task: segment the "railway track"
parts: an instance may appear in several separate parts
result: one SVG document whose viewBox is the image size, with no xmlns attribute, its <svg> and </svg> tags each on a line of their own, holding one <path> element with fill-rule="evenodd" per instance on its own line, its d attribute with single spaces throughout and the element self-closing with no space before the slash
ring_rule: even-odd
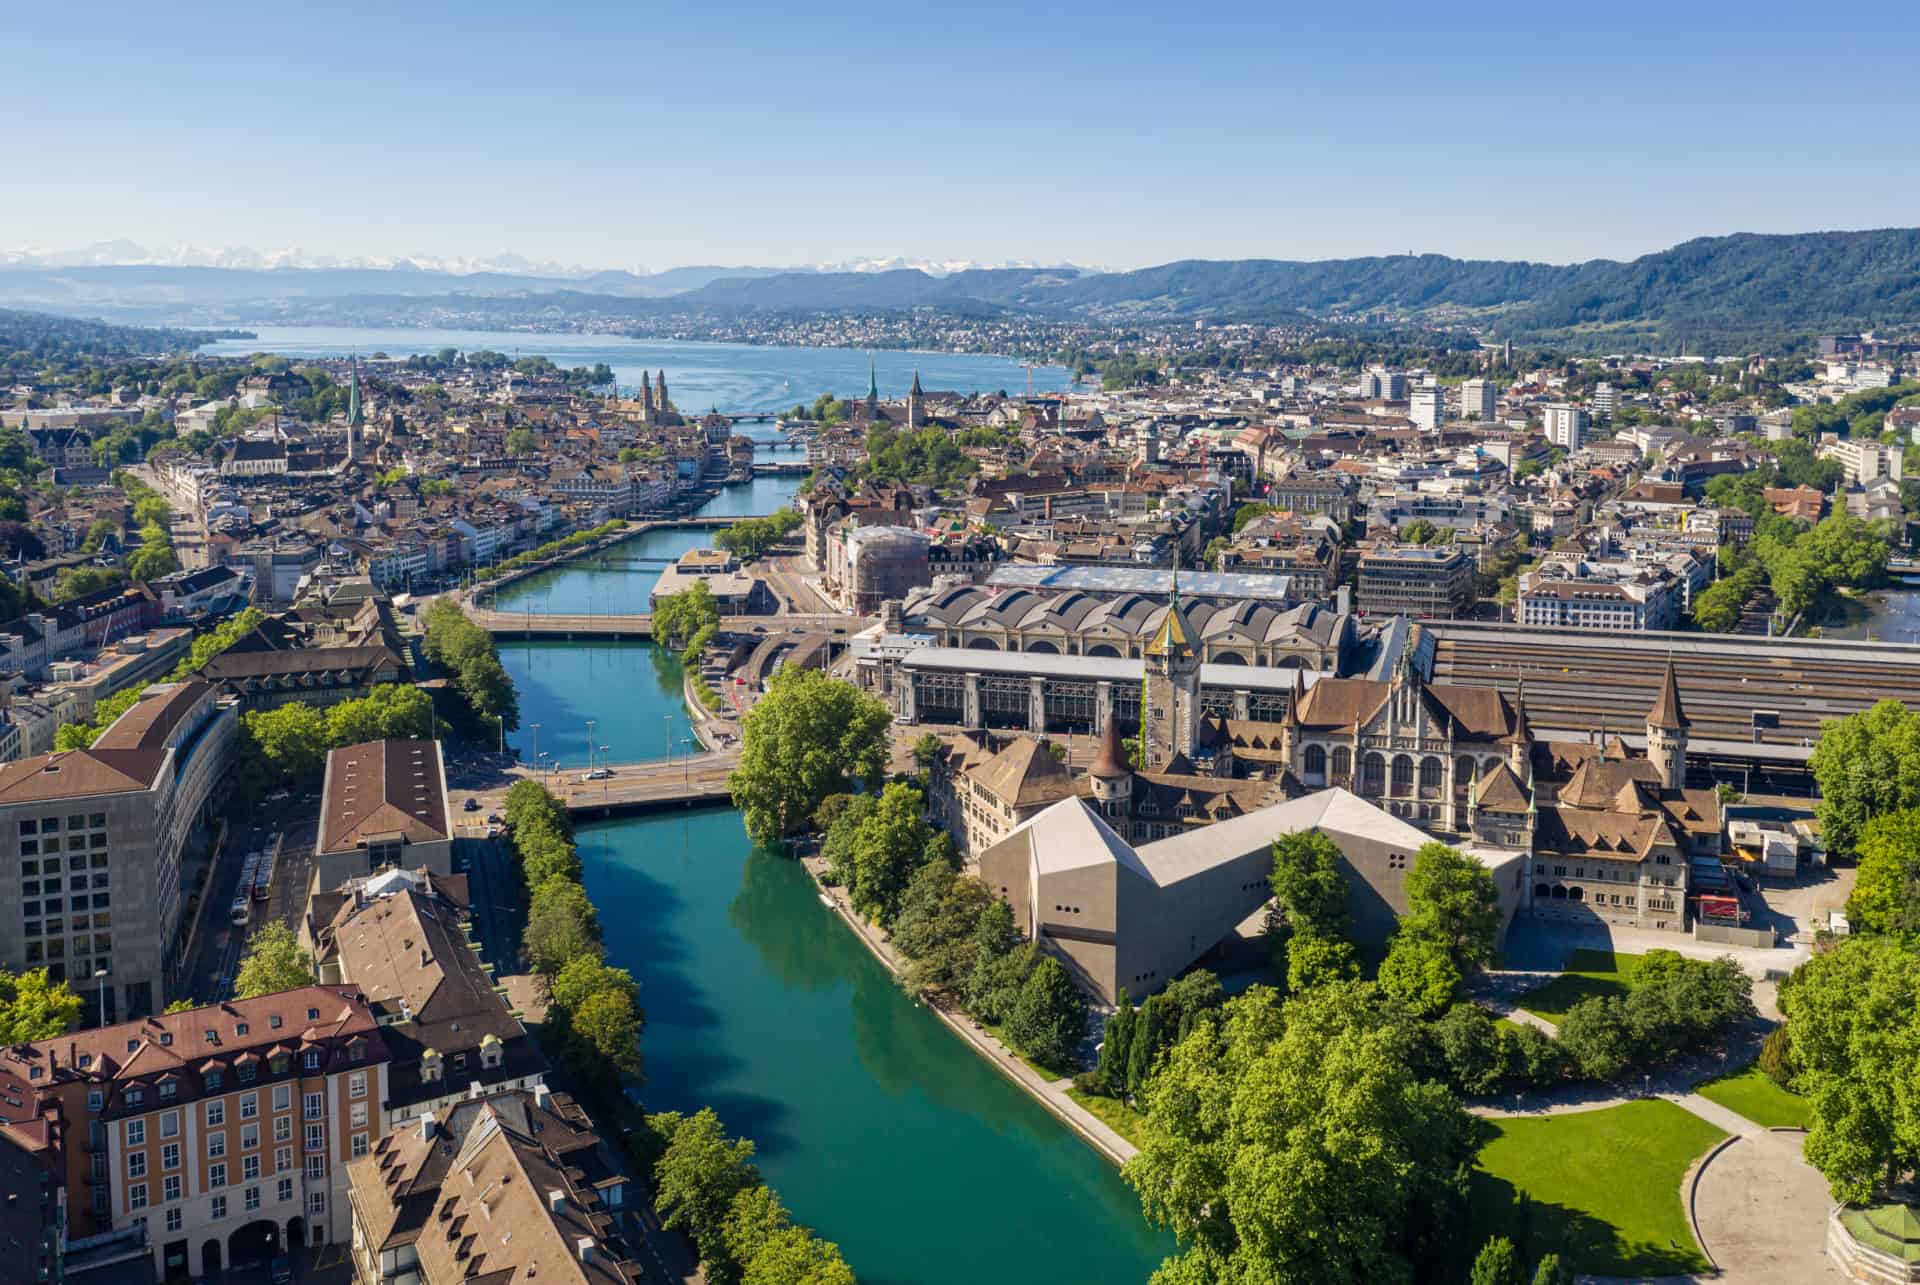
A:
<svg viewBox="0 0 1920 1285">
<path fill-rule="evenodd" d="M 1433 677 L 1438 682 L 1494 687 L 1511 694 L 1524 680 L 1528 718 L 1536 727 L 1580 733 L 1639 733 L 1668 659 L 1674 664 L 1682 701 L 1696 737 L 1740 741 L 1758 740 L 1777 745 L 1811 745 L 1824 722 L 1867 708 L 1889 697 L 1920 707 L 1920 648 L 1880 646 L 1860 650 L 1846 645 L 1729 640 L 1733 646 L 1702 645 L 1699 636 L 1677 636 L 1689 644 L 1664 647 L 1653 636 L 1594 638 L 1547 631 L 1472 631 L 1449 626 L 1435 630 Z"/>
</svg>

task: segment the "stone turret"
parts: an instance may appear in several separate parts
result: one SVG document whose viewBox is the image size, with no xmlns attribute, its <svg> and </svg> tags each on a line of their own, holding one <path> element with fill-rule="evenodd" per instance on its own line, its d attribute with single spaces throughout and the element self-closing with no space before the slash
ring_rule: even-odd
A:
<svg viewBox="0 0 1920 1285">
<path fill-rule="evenodd" d="M 1689 723 L 1681 703 L 1673 664 L 1669 660 L 1653 706 L 1647 716 L 1646 728 L 1647 756 L 1660 770 L 1663 789 L 1678 790 L 1685 784 L 1686 758 Z"/>
<path fill-rule="evenodd" d="M 1133 774 L 1124 745 L 1120 737 L 1117 719 L 1109 712 L 1100 748 L 1090 769 L 1093 797 L 1100 812 L 1111 823 L 1129 813 Z"/>
<path fill-rule="evenodd" d="M 1524 782 L 1530 777 L 1529 769 L 1532 737 L 1525 710 L 1524 697 L 1524 679 L 1516 687 L 1512 741 L 1509 747 L 1508 766 L 1515 776 Z"/>
</svg>

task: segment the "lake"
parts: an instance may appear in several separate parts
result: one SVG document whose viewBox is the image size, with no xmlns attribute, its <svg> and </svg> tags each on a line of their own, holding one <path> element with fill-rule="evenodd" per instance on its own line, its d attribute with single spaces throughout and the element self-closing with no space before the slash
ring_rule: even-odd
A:
<svg viewBox="0 0 1920 1285">
<path fill-rule="evenodd" d="M 1029 384 L 1027 367 L 1010 359 L 986 355 L 773 346 L 630 338 L 624 336 L 393 328 L 252 326 L 257 339 L 212 341 L 199 351 L 212 355 L 243 356 L 263 352 L 293 357 L 334 358 L 383 352 L 394 359 L 452 348 L 463 352 L 489 349 L 516 356 L 544 355 L 562 368 L 608 364 L 622 389 L 638 386 L 642 373 L 666 372 L 670 399 L 685 414 L 703 414 L 711 408 L 734 414 L 785 410 L 829 391 L 842 399 L 866 394 L 871 362 L 882 398 L 904 397 L 917 370 L 927 391 L 1023 393 Z M 1069 373 L 1062 367 L 1038 366 L 1032 371 L 1035 392 L 1056 392 L 1068 387 Z"/>
</svg>

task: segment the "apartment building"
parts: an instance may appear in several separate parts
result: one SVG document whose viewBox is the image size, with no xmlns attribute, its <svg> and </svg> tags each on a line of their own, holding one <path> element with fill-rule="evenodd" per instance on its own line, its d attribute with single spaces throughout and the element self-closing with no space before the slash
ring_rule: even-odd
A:
<svg viewBox="0 0 1920 1285">
<path fill-rule="evenodd" d="M 1415 617 L 1453 617 L 1469 611 L 1475 599 L 1475 560 L 1467 550 L 1458 546 L 1427 547 L 1394 545 L 1376 547 L 1363 552 L 1359 561 L 1357 606 L 1362 615 L 1405 615 Z"/>
<path fill-rule="evenodd" d="M 55 752 L 0 765 L 0 965 L 13 969 L 46 967 L 54 980 L 71 980 L 94 1021 L 144 1016 L 163 1007 L 174 991 L 183 955 L 187 927 L 181 877 L 182 858 L 232 758 L 237 732 L 237 707 L 201 679 L 154 687 L 86 749 Z"/>
<path fill-rule="evenodd" d="M 627 1245 L 621 1220 L 633 1181 L 577 1102 L 541 1087 L 462 1101 L 380 1141 L 373 1154 L 351 1165 L 352 1249 L 356 1285 L 405 1282 L 409 1285 L 458 1285 L 470 1281 L 560 1281 L 575 1285 L 637 1285 L 646 1277 Z"/>
<path fill-rule="evenodd" d="M 1565 403 L 1545 405 L 1542 412 L 1544 436 L 1549 443 L 1570 452 L 1580 449 L 1590 428 L 1590 416 L 1587 409 Z"/>
<path fill-rule="evenodd" d="M 373 1011 L 351 987 L 310 986 L 87 1030 L 0 1051 L 0 1070 L 26 1084 L 42 1105 L 56 1109 L 66 1128 L 65 1188 L 90 1195 L 67 1210 L 74 1239 L 128 1227 L 144 1228 L 158 1275 L 217 1275 L 228 1266 L 267 1258 L 287 1247 L 342 1239 L 351 1225 L 346 1208 L 347 1165 L 369 1154 L 379 1138 L 379 1105 L 387 1095 L 388 1051 Z"/>
<path fill-rule="evenodd" d="M 1415 426 L 1423 431 L 1436 432 L 1445 420 L 1445 391 L 1440 385 L 1430 385 L 1414 389 L 1411 394 L 1410 415 Z"/>
<path fill-rule="evenodd" d="M 530 1089 L 543 1082 L 548 1064 L 510 1007 L 468 933 L 466 879 L 421 868 L 387 870 L 309 900 L 307 931 L 321 981 L 354 988 L 374 1013 L 390 1055 L 385 1090 L 379 1105 L 381 1131 L 400 1129 L 467 1096 L 507 1089 Z"/>
<path fill-rule="evenodd" d="M 1634 632 L 1675 628 L 1686 596 L 1685 584 L 1659 567 L 1629 564 L 1596 564 L 1583 561 L 1552 560 L 1520 577 L 1516 602 L 1517 620 L 1527 625 L 1577 628 L 1597 632 Z"/>
<path fill-rule="evenodd" d="M 1473 378 L 1465 381 L 1461 386 L 1462 418 L 1490 424 L 1496 418 L 1499 393 L 1498 387 L 1493 381 L 1482 378 Z"/>
</svg>

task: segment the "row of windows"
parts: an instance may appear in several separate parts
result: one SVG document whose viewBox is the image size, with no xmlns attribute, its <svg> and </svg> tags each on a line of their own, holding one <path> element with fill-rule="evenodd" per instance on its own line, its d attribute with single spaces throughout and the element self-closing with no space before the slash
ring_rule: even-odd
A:
<svg viewBox="0 0 1920 1285">
<path fill-rule="evenodd" d="M 148 1187 L 143 1183 L 128 1188 L 128 1204 L 132 1210 L 148 1209 Z M 229 1214 L 229 1201 L 227 1195 L 214 1195 L 209 1202 L 209 1216 L 212 1221 L 224 1220 Z M 250 1185 L 243 1192 L 242 1210 L 249 1213 L 259 1210 L 262 1202 L 262 1188 Z M 179 1232 L 183 1224 L 183 1209 L 169 1208 L 164 1215 L 164 1224 L 168 1232 Z M 295 1198 L 294 1184 L 292 1178 L 282 1178 L 276 1185 L 276 1200 L 283 1203 Z M 168 1178 L 161 1194 L 162 1203 L 178 1201 L 181 1196 L 177 1178 Z M 307 1208 L 313 1213 L 323 1213 L 325 1208 L 325 1192 L 311 1192 Z"/>
<path fill-rule="evenodd" d="M 66 911 L 65 898 L 55 896 L 39 900 L 23 901 L 21 913 L 35 920 L 43 915 L 57 915 Z M 71 908 L 76 911 L 110 906 L 110 892 L 92 893 L 91 904 L 86 895 L 78 895 L 71 898 Z M 29 930 L 29 935 L 38 935 Z"/>
<path fill-rule="evenodd" d="M 81 871 L 89 868 L 102 869 L 110 865 L 109 855 L 106 851 L 96 850 L 87 855 L 72 855 L 67 858 L 66 867 L 68 871 Z M 44 861 L 26 860 L 21 863 L 20 873 L 24 877 L 58 874 L 62 868 L 58 857 L 50 857 Z"/>
<path fill-rule="evenodd" d="M 37 819 L 31 818 L 20 819 L 17 832 L 22 836 L 59 833 L 62 828 L 62 817 L 55 815 Z M 97 812 L 89 814 L 72 814 L 65 817 L 65 829 L 70 830 L 101 829 L 107 825 L 106 814 Z"/>
<path fill-rule="evenodd" d="M 21 896 L 26 897 L 37 897 L 43 893 L 54 894 L 62 891 L 61 880 L 56 876 L 43 882 L 35 879 L 24 880 L 21 886 Z M 89 876 L 83 874 L 74 876 L 68 881 L 67 888 L 72 891 L 83 891 L 89 886 Z M 91 886 L 96 889 L 109 887 L 110 876 L 105 871 L 91 875 Z"/>
<path fill-rule="evenodd" d="M 108 837 L 105 831 L 88 834 L 72 834 L 65 839 L 64 848 L 69 853 L 105 850 L 108 846 Z M 21 839 L 19 845 L 21 858 L 29 858 L 60 853 L 63 847 L 61 839 L 56 838 L 40 839 Z M 47 865 L 57 867 L 57 861 L 48 861 Z M 26 873 L 25 867 L 32 862 L 23 862 L 22 872 Z"/>
</svg>

